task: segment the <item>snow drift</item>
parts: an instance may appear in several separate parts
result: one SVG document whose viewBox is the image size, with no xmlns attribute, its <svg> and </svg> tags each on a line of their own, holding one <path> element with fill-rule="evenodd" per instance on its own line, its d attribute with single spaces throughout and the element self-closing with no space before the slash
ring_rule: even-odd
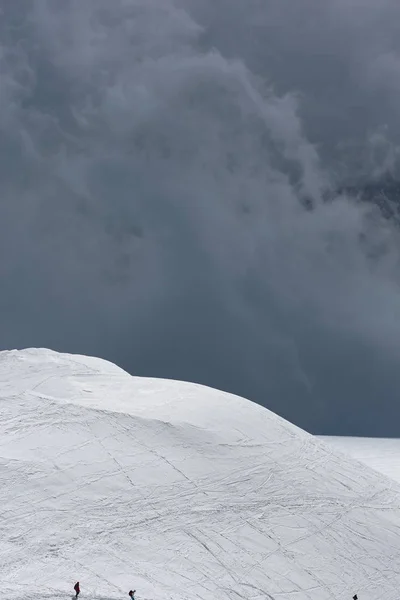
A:
<svg viewBox="0 0 400 600">
<path fill-rule="evenodd" d="M 70 597 L 74 581 L 80 579 L 83 598 L 123 598 L 134 585 L 140 600 L 245 598 L 251 600 L 270 598 L 317 599 L 350 598 L 356 591 L 361 599 L 397 599 L 400 582 L 400 534 L 399 487 L 395 482 L 342 454 L 263 408 L 238 397 L 190 383 L 135 378 L 101 359 L 59 354 L 45 350 L 0 352 L 0 520 L 1 596 L 10 600 Z"/>
</svg>

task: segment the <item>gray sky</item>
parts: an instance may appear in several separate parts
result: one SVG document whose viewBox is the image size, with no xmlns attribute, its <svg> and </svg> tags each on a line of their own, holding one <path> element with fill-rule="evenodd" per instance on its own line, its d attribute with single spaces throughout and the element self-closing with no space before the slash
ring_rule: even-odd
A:
<svg viewBox="0 0 400 600">
<path fill-rule="evenodd" d="M 0 327 L 2 348 L 38 346 L 102 356 L 137 374 L 197 381 L 249 397 L 311 431 L 326 434 L 399 435 L 400 334 L 399 233 L 373 211 L 342 196 L 328 203 L 321 201 L 326 190 L 349 184 L 362 186 L 389 172 L 398 175 L 400 125 L 400 6 L 397 0 L 332 0 L 328 4 L 317 0 L 123 0 L 15 0 L 3 3 L 0 21 Z M 305 200 L 313 202 L 313 211 L 304 209 Z"/>
</svg>

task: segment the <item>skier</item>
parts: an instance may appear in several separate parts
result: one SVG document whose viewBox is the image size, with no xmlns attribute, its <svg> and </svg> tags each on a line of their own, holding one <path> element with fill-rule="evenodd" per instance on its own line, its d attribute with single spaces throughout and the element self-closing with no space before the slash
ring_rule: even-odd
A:
<svg viewBox="0 0 400 600">
<path fill-rule="evenodd" d="M 79 581 L 74 585 L 74 589 L 76 593 L 76 594 L 75 598 L 77 599 L 80 593 L 80 590 Z"/>
<path fill-rule="evenodd" d="M 358 597 L 356 593 L 353 597 L 353 600 L 358 600 Z"/>
<path fill-rule="evenodd" d="M 128 596 L 132 599 L 130 600 L 135 600 L 134 597 L 135 592 L 136 594 L 136 590 L 130 590 L 128 595 L 130 595 Z"/>
</svg>

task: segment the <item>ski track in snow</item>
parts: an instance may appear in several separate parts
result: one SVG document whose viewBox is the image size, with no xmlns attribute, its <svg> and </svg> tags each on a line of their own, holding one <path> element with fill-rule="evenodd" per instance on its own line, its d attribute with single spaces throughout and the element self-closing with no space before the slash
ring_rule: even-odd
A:
<svg viewBox="0 0 400 600">
<path fill-rule="evenodd" d="M 115 366 L 99 359 L 58 354 L 47 350 L 0 352 L 0 561 L 1 597 L 10 600 L 45 598 L 71 598 L 74 581 L 81 581 L 81 598 L 108 600 L 126 597 L 130 588 L 136 588 L 138 600 L 308 599 L 326 600 L 351 597 L 357 592 L 361 600 L 398 600 L 400 585 L 400 485 L 264 409 L 238 397 L 194 384 L 132 377 Z"/>
<path fill-rule="evenodd" d="M 320 439 L 330 444 L 335 448 L 362 462 L 376 470 L 400 483 L 400 440 L 387 438 L 339 437 L 320 436 Z"/>
</svg>

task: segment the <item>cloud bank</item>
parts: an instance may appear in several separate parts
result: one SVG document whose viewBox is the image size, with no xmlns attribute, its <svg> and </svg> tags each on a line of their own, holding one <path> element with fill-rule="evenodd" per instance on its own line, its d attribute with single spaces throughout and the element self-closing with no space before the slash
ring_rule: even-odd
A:
<svg viewBox="0 0 400 600">
<path fill-rule="evenodd" d="M 0 272 L 1 278 L 0 313 L 1 347 L 47 346 L 60 350 L 94 354 L 110 359 L 135 374 L 193 380 L 247 396 L 314 432 L 397 436 L 400 339 L 399 236 L 396 224 L 383 219 L 376 208 L 337 191 L 349 185 L 360 188 L 387 175 L 398 177 L 400 122 L 400 7 L 396 1 L 334 0 L 326 6 L 314 0 L 294 4 L 288 0 L 175 0 L 16 0 L 3 5 L 0 23 Z"/>
</svg>

